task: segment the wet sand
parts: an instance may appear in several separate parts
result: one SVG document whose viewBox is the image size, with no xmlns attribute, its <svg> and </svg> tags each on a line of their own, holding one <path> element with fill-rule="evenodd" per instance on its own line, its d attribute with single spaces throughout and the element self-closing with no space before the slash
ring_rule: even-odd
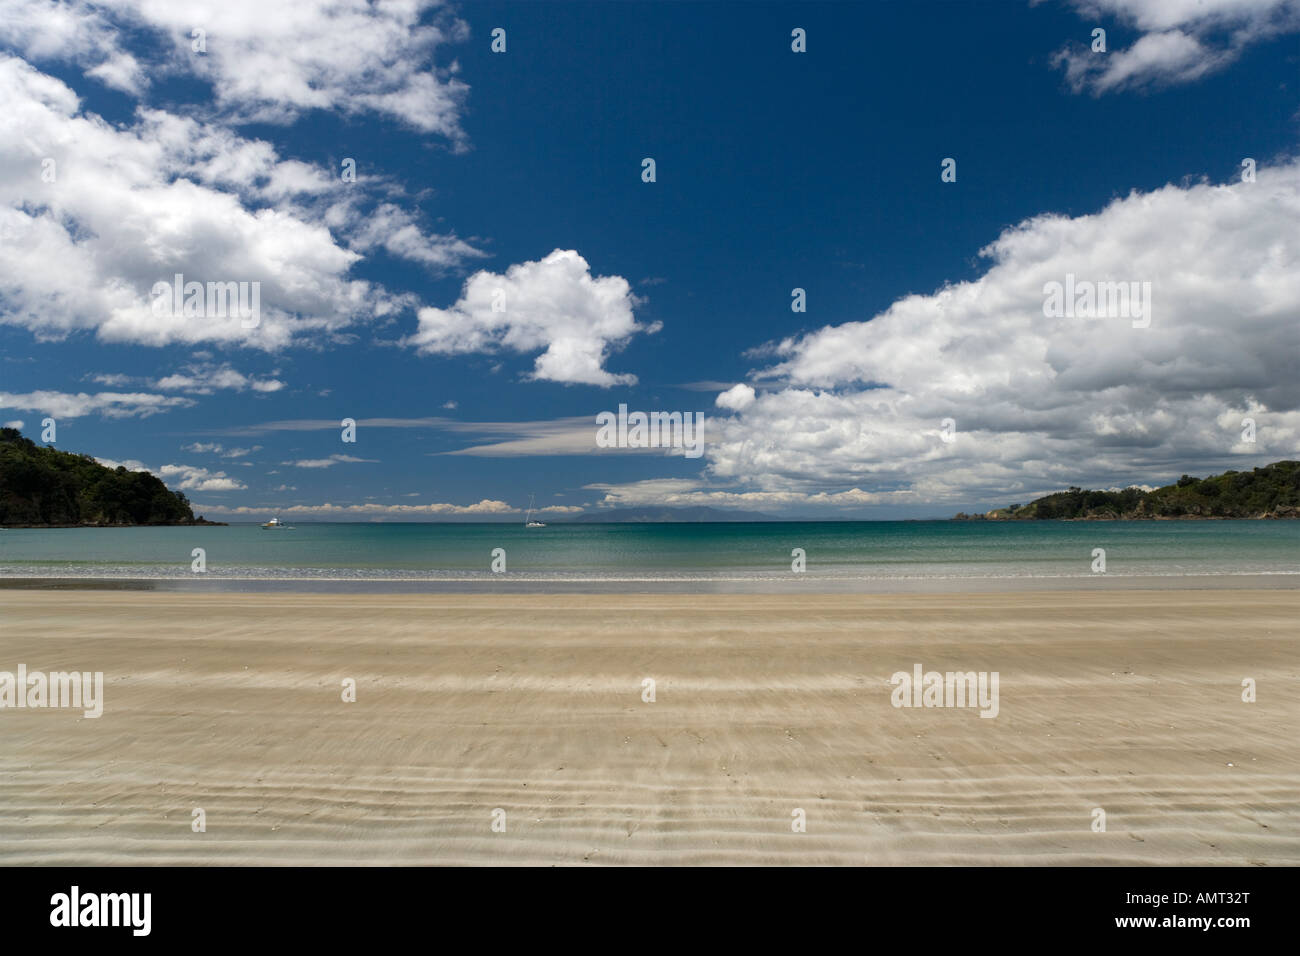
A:
<svg viewBox="0 0 1300 956">
<path fill-rule="evenodd" d="M 88 720 L 79 709 L 0 709 L 0 864 L 1164 864 L 1295 865 L 1300 863 L 1300 672 L 1300 590 L 1125 591 L 1087 591 L 921 595 L 334 595 L 0 590 L 0 671 L 104 671 L 104 714 Z M 999 672 L 999 715 L 983 719 L 976 708 L 895 708 L 889 676 L 920 663 L 926 671 Z M 1256 681 L 1258 702 L 1242 702 L 1242 679 Z M 204 810 L 207 832 L 192 832 L 193 809 Z M 356 702 L 342 701 L 344 679 L 356 680 Z M 1106 832 L 1094 832 L 1094 809 L 1105 810 Z M 643 702 L 645 678 L 655 680 L 655 701 Z M 806 817 L 806 833 L 791 830 L 797 809 Z"/>
</svg>

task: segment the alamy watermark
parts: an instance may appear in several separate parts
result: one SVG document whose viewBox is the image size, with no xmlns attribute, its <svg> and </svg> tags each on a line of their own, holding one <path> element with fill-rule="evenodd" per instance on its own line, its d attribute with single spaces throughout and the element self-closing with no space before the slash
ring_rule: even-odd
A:
<svg viewBox="0 0 1300 956">
<path fill-rule="evenodd" d="M 240 318 L 242 329 L 254 329 L 260 325 L 260 281 L 218 282 L 210 281 L 205 284 L 197 281 L 186 282 L 182 273 L 176 273 L 171 281 L 157 281 L 151 289 L 153 315 L 169 317 Z"/>
<path fill-rule="evenodd" d="M 1068 273 L 1064 282 L 1050 281 L 1043 285 L 1043 315 L 1049 318 L 1066 318 L 1131 319 L 1133 328 L 1148 328 L 1151 323 L 1151 281 L 1104 281 L 1076 280 L 1074 273 Z"/>
<path fill-rule="evenodd" d="M 99 718 L 103 712 L 103 672 L 29 672 L 25 664 L 19 664 L 15 673 L 0 670 L 0 709 L 83 708 L 83 716 L 90 719 Z"/>
<path fill-rule="evenodd" d="M 891 704 L 896 708 L 923 707 L 927 708 L 952 707 L 979 707 L 981 718 L 995 718 L 999 711 L 999 672 L 923 672 L 922 664 L 916 663 L 911 673 L 902 671 L 896 672 L 890 677 L 890 684 L 896 686 L 891 695 Z"/>
<path fill-rule="evenodd" d="M 52 927 L 127 927 L 136 937 L 148 936 L 151 931 L 151 893 L 82 893 L 78 885 L 73 885 L 68 893 L 57 893 L 50 897 L 51 911 L 49 921 Z"/>
<path fill-rule="evenodd" d="M 703 451 L 703 432 L 705 416 L 699 412 L 628 412 L 627 404 L 620 404 L 617 413 L 606 411 L 596 414 L 595 423 L 601 427 L 597 430 L 596 443 L 599 448 L 681 448 L 685 458 L 699 458 Z"/>
</svg>

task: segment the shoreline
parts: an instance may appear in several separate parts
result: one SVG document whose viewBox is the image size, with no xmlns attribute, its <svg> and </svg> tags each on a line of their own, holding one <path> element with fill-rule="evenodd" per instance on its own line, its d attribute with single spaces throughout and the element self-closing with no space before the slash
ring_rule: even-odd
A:
<svg viewBox="0 0 1300 956">
<path fill-rule="evenodd" d="M 202 520 L 196 520 L 192 522 L 159 524 L 103 524 L 97 523 L 75 524 L 7 524 L 0 527 L 0 531 L 13 530 L 88 530 L 92 529 L 115 530 L 123 530 L 149 528 L 183 528 L 206 527 L 229 527 L 231 523 Z"/>
<path fill-rule="evenodd" d="M 774 577 L 741 576 L 693 577 L 610 576 L 595 578 L 530 578 L 518 573 L 516 577 L 374 578 L 338 577 L 225 577 L 209 574 L 202 577 L 123 577 L 0 575 L 0 591 L 151 591 L 163 593 L 280 594 L 407 595 L 618 594 L 622 593 L 823 595 L 962 594 L 1137 591 L 1300 590 L 1300 573 L 1219 572 L 1210 574 L 1150 575 L 1003 576 L 899 577 L 863 578 L 808 575 Z"/>
</svg>

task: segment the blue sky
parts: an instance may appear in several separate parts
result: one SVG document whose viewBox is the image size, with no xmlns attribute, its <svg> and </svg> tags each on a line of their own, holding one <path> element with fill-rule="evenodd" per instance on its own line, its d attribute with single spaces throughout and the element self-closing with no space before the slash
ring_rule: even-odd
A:
<svg viewBox="0 0 1300 956">
<path fill-rule="evenodd" d="M 1300 7 L 1293 0 L 826 4 L 507 3 L 378 5 L 320 0 L 273 12 L 254 2 L 98 5 L 11 0 L 1 20 L 0 418 L 37 439 L 43 417 L 57 421 L 56 446 L 156 472 L 212 517 L 380 520 L 513 519 L 532 491 L 552 516 L 615 505 L 708 505 L 806 517 L 932 517 L 1001 505 L 1076 483 L 1108 488 L 1300 456 L 1300 167 Z M 1152 283 L 1150 328 L 1110 318 L 1068 322 L 1043 315 L 1043 282 L 1065 277 Z M 706 454 L 594 447 L 595 415 L 623 404 L 634 410 L 704 413 Z M 230 318 L 156 316 L 150 288 L 178 272 L 198 281 L 259 281 L 262 313 L 255 331 Z M 356 443 L 341 441 L 341 419 L 357 420 Z M 791 289 L 805 289 L 807 312 L 791 311 Z M 792 29 L 806 30 L 807 52 L 791 51 Z M 944 158 L 956 159 L 956 182 L 940 181 Z M 1106 29 L 1106 52 L 1091 51 L 1093 28 Z M 506 52 L 490 50 L 495 27 L 506 29 Z M 642 181 L 643 158 L 655 159 L 656 182 Z M 357 182 L 339 176 L 345 159 L 356 160 Z M 1245 417 L 1258 423 L 1255 442 L 1242 440 Z"/>
</svg>

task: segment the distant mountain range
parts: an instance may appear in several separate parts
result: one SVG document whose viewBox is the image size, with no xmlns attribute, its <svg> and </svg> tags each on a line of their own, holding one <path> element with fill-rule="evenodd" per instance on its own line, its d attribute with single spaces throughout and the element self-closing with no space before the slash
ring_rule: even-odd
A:
<svg viewBox="0 0 1300 956">
<path fill-rule="evenodd" d="M 771 516 L 756 512 L 713 508 L 706 506 L 670 507 L 652 506 L 654 507 L 614 508 L 584 513 L 570 520 L 574 523 L 659 523 L 682 522 L 736 522 L 781 520 Z"/>
<path fill-rule="evenodd" d="M 1118 491 L 1091 491 L 1076 487 L 1037 499 L 1025 505 L 1015 504 L 980 515 L 957 514 L 953 520 L 1039 520 L 1056 519 L 1079 520 L 1136 519 L 1300 519 L 1300 462 L 1287 460 L 1243 472 L 1231 471 L 1201 479 L 1185 475 L 1173 484 L 1149 491 L 1134 487 Z"/>
<path fill-rule="evenodd" d="M 195 517 L 185 494 L 169 490 L 160 479 L 146 472 L 132 472 L 123 467 L 108 468 L 91 457 L 37 445 L 14 428 L 0 428 L 0 527 L 77 527 L 217 524 Z"/>
</svg>

